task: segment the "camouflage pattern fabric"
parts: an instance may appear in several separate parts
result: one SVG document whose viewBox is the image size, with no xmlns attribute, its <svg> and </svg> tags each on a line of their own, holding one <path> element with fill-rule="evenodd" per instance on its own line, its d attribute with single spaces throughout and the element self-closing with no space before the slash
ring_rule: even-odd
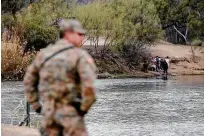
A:
<svg viewBox="0 0 204 136">
<path fill-rule="evenodd" d="M 73 46 L 66 41 L 61 39 L 53 45 L 51 45 L 44 49 L 39 52 L 34 61 L 28 68 L 26 73 L 24 79 L 25 92 L 27 100 L 32 105 L 34 110 L 38 109 L 40 106 L 39 100 L 41 100 L 43 105 L 42 110 L 42 114 L 44 118 L 41 129 L 42 135 L 55 136 L 59 135 L 70 136 L 86 136 L 87 134 L 85 127 L 83 116 L 80 116 L 75 107 L 69 104 L 75 101 L 80 101 L 80 110 L 87 112 L 95 101 L 95 96 L 94 81 L 96 77 L 96 67 L 92 58 L 87 52 L 81 49 L 76 47 L 65 51 L 58 54 L 49 60 L 41 67 L 42 62 L 48 57 L 58 51 L 64 48 L 71 46 Z"/>
</svg>

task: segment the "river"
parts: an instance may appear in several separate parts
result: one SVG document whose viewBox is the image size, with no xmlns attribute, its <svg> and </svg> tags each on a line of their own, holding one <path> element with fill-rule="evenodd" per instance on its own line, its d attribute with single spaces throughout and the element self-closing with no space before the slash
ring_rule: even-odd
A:
<svg viewBox="0 0 204 136">
<path fill-rule="evenodd" d="M 96 102 L 85 119 L 90 136 L 204 136 L 204 76 L 185 76 L 183 77 L 179 77 L 166 81 L 158 79 L 108 79 L 98 80 L 95 82 L 96 88 L 97 100 Z M 24 98 L 22 82 L 3 82 L 1 86 L 2 87 L 1 96 L 1 123 L 8 124 L 13 124 L 17 125 L 23 118 L 22 113 L 25 113 L 24 104 Z M 31 119 L 33 126 L 36 126 L 36 120 L 40 120 L 41 117 L 37 116 L 33 113 Z"/>
</svg>

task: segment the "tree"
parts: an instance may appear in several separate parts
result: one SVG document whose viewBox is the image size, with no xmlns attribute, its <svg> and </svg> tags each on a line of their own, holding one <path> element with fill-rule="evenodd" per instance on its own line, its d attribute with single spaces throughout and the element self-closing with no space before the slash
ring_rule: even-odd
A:
<svg viewBox="0 0 204 136">
<path fill-rule="evenodd" d="M 81 21 L 84 27 L 88 30 L 87 35 L 87 40 L 90 40 L 90 45 L 95 47 L 96 54 L 97 52 L 98 54 L 99 41 L 102 37 L 105 40 L 103 44 L 103 49 L 102 51 L 106 49 L 106 47 L 110 45 L 112 38 L 111 40 L 113 26 L 114 20 L 113 12 L 109 4 L 109 3 L 98 2 L 94 2 L 86 5 L 79 5 L 74 9 L 74 13 L 75 17 Z"/>
<path fill-rule="evenodd" d="M 38 50 L 42 48 L 47 46 L 50 43 L 55 41 L 58 37 L 58 28 L 54 24 L 55 21 L 61 18 L 68 18 L 70 15 L 70 11 L 67 7 L 66 1 L 62 0 L 42 0 L 38 3 L 33 3 L 31 8 L 27 8 L 22 11 L 22 12 L 17 14 L 17 22 L 16 22 L 18 26 L 15 28 L 21 30 L 21 34 L 19 34 L 21 41 L 26 51 L 36 49 L 34 50 Z"/>
<path fill-rule="evenodd" d="M 151 0 L 147 1 L 139 0 L 115 0 L 111 1 L 99 1 L 87 4 L 88 5 L 78 5 L 74 10 L 74 16 L 82 22 L 85 27 L 88 31 L 87 34 L 87 38 L 91 41 L 90 44 L 95 47 L 95 51 L 97 55 L 106 56 L 106 58 L 113 59 L 109 51 L 110 49 L 116 51 L 124 58 L 125 58 L 128 66 L 136 68 L 136 66 L 140 66 L 140 62 L 144 60 L 149 55 L 147 51 L 147 47 L 153 43 L 160 35 L 161 31 L 160 26 L 160 22 L 155 9 L 154 5 Z M 104 43 L 101 44 L 100 39 L 104 39 Z"/>
<path fill-rule="evenodd" d="M 168 41 L 175 43 L 183 43 L 188 44 L 194 40 L 194 39 L 198 39 L 203 40 L 204 31 L 202 26 L 204 25 L 204 1 L 202 0 L 154 0 L 155 5 L 161 21 L 162 27 L 166 32 L 166 36 Z"/>
<path fill-rule="evenodd" d="M 4 13 L 8 13 L 13 15 L 14 19 L 16 19 L 15 14 L 16 16 L 16 12 L 29 5 L 31 2 L 30 0 L 2 0 L 2 12 Z"/>
<path fill-rule="evenodd" d="M 97 51 L 99 38 L 102 37 L 105 39 L 104 47 L 113 46 L 119 48 L 128 40 L 136 39 L 144 44 L 151 43 L 156 39 L 157 39 L 160 33 L 159 22 L 155 8 L 151 1 L 147 2 L 140 0 L 129 0 L 125 1 L 121 0 L 114 0 L 110 2 L 97 2 L 91 3 L 87 5 L 78 6 L 75 10 L 75 14 L 76 18 L 82 21 L 85 27 L 89 30 L 88 35 L 89 39 L 91 39 L 91 45 L 92 43 Z"/>
</svg>

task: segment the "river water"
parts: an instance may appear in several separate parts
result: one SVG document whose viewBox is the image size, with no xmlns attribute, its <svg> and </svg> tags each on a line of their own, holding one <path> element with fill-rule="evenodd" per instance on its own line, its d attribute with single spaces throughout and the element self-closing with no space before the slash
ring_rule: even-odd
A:
<svg viewBox="0 0 204 136">
<path fill-rule="evenodd" d="M 166 81 L 158 79 L 111 79 L 97 80 L 95 84 L 97 89 L 97 100 L 96 102 L 85 119 L 90 136 L 204 136 L 204 77 L 200 76 L 187 76 L 185 77 L 179 77 Z M 2 82 L 1 101 L 1 117 L 2 115 L 1 122 L 5 124 L 13 124 L 17 125 L 23 118 L 22 113 L 25 113 L 24 104 L 25 103 L 24 98 L 22 82 Z M 40 118 L 33 113 L 31 120 L 35 127 L 36 120 L 40 120 Z"/>
</svg>

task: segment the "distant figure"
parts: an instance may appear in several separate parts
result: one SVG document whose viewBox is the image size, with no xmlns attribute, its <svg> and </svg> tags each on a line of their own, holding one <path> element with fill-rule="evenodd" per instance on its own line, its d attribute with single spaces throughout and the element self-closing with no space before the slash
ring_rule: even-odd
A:
<svg viewBox="0 0 204 136">
<path fill-rule="evenodd" d="M 164 77 L 162 78 L 167 79 L 168 71 L 168 65 L 165 59 L 161 59 L 161 69 L 162 67 Z"/>
<path fill-rule="evenodd" d="M 170 64 L 170 60 L 168 56 L 165 58 L 166 63 L 167 61 L 168 67 L 169 69 Z"/>
<path fill-rule="evenodd" d="M 145 58 L 143 66 L 143 70 L 144 72 L 148 72 L 148 67 L 149 65 L 147 60 Z"/>
<path fill-rule="evenodd" d="M 80 48 L 83 41 L 85 37 L 85 31 L 82 27 L 81 23 L 76 20 L 63 20 L 60 24 L 60 40 L 53 45 L 51 45 L 46 48 L 41 50 L 37 56 L 34 61 L 28 68 L 24 78 L 25 94 L 26 92 L 27 101 L 32 105 L 34 110 L 38 113 L 42 113 L 44 117 L 42 123 L 40 131 L 42 136 L 88 136 L 85 126 L 84 117 L 85 116 L 96 99 L 95 96 L 94 81 L 96 77 L 95 70 L 96 72 L 96 67 L 92 58 L 86 51 Z M 43 106 L 38 102 L 41 98 Z"/>
<path fill-rule="evenodd" d="M 151 59 L 151 63 L 150 70 L 152 71 L 156 71 L 156 60 L 153 56 Z"/>
<path fill-rule="evenodd" d="M 158 65 L 158 69 L 161 70 L 161 57 L 159 57 L 158 60 L 159 60 Z"/>
<path fill-rule="evenodd" d="M 156 58 L 156 71 L 159 72 L 160 66 L 160 57 L 156 56 L 155 60 Z"/>
</svg>

